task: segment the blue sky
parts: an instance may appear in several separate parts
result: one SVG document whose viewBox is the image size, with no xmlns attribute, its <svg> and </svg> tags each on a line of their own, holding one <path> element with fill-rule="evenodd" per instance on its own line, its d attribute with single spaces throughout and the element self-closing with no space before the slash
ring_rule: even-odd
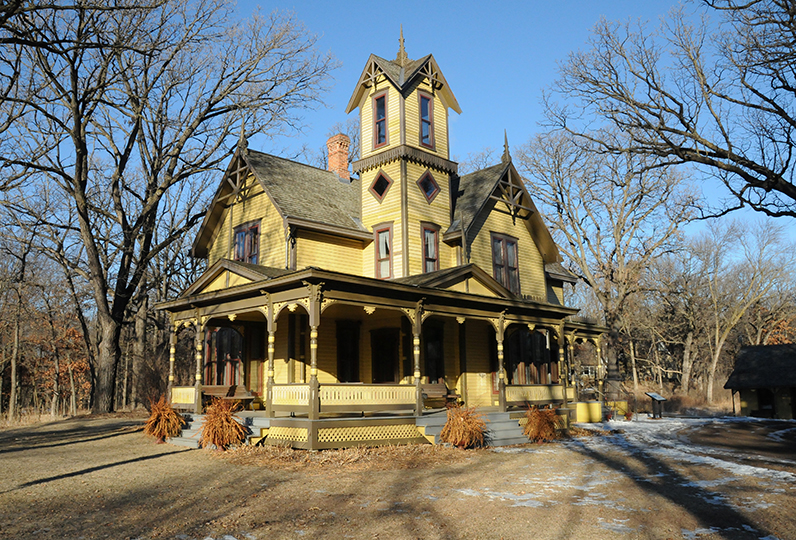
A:
<svg viewBox="0 0 796 540">
<path fill-rule="evenodd" d="M 305 129 L 301 135 L 271 143 L 254 138 L 250 147 L 285 155 L 298 151 L 305 142 L 311 148 L 323 147 L 330 126 L 347 119 L 344 109 L 370 53 L 394 59 L 398 49 L 399 27 L 403 25 L 407 54 L 413 59 L 433 54 L 464 111 L 459 115 L 450 111 L 451 158 L 463 158 L 486 147 L 502 149 L 504 128 L 512 146 L 520 146 L 539 130 L 542 114 L 539 102 L 543 89 L 555 81 L 558 62 L 566 58 L 569 52 L 585 46 L 591 29 L 601 16 L 618 20 L 639 19 L 657 22 L 676 2 L 670 0 L 548 1 L 459 2 L 427 1 L 363 2 L 304 1 L 279 3 L 240 1 L 238 7 L 241 16 L 247 16 L 259 5 L 264 14 L 276 9 L 290 11 L 313 33 L 319 36 L 318 47 L 333 54 L 343 64 L 334 73 L 333 88 L 324 98 L 328 107 L 305 114 Z"/>
</svg>

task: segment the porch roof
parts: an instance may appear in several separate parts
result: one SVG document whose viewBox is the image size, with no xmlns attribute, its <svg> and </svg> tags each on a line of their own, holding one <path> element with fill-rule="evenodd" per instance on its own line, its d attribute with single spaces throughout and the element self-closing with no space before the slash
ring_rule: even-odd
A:
<svg viewBox="0 0 796 540">
<path fill-rule="evenodd" d="M 494 318 L 503 313 L 507 320 L 535 322 L 545 324 L 558 325 L 568 317 L 577 313 L 577 309 L 515 297 L 509 293 L 508 296 L 488 296 L 440 288 L 455 274 L 468 275 L 484 272 L 473 265 L 464 265 L 442 275 L 429 275 L 433 286 L 421 279 L 419 283 L 408 283 L 357 276 L 311 267 L 283 274 L 284 270 L 275 269 L 274 276 L 221 290 L 191 295 L 191 287 L 178 299 L 158 304 L 155 308 L 172 312 L 177 320 L 197 316 L 223 316 L 260 309 L 267 304 L 266 293 L 275 302 L 288 302 L 307 297 L 307 284 L 323 284 L 323 299 L 392 309 L 413 308 L 421 301 L 426 310 L 442 315 L 481 318 Z"/>
</svg>

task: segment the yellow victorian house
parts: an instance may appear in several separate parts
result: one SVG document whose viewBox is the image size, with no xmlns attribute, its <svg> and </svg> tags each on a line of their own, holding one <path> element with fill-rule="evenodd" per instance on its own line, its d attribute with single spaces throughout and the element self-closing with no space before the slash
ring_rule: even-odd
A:
<svg viewBox="0 0 796 540">
<path fill-rule="evenodd" d="M 402 44 L 394 61 L 371 55 L 348 103 L 347 112 L 357 110 L 361 121 L 361 159 L 349 165 L 349 138 L 341 134 L 328 139 L 328 171 L 239 146 L 225 173 L 191 250 L 194 256 L 208 259 L 208 270 L 178 298 L 159 306 L 171 313 L 174 330 L 186 324 L 196 326 L 195 372 L 191 381 L 174 381 L 174 346 L 172 350 L 169 388 L 172 402 L 200 413 L 203 396 L 220 395 L 245 401 L 248 421 L 262 441 L 304 448 L 326 448 L 365 444 L 420 442 L 433 439 L 435 411 L 452 401 L 493 411 L 491 426 L 502 419 L 518 429 L 515 409 L 531 404 L 552 405 L 566 414 L 576 397 L 565 373 L 574 340 L 592 340 L 598 347 L 602 328 L 573 318 L 577 310 L 564 305 L 563 288 L 575 278 L 561 266 L 559 252 L 506 148 L 501 163 L 460 177 L 449 153 L 449 111 L 462 112 L 433 55 L 410 61 Z M 520 442 L 514 433 L 506 438 L 493 434 L 493 444 Z"/>
</svg>

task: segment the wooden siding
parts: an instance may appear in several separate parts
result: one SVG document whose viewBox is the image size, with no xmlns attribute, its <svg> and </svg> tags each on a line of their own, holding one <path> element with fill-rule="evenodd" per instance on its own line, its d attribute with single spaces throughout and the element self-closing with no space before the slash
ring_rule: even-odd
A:
<svg viewBox="0 0 796 540">
<path fill-rule="evenodd" d="M 441 235 L 450 225 L 450 199 L 449 178 L 447 174 L 412 163 L 407 163 L 408 205 L 408 231 L 409 271 L 410 275 L 423 273 L 423 250 L 421 232 L 421 222 L 431 222 L 441 227 L 439 238 L 439 253 L 440 269 L 448 268 L 452 260 L 455 265 L 455 249 L 442 242 Z M 430 204 L 417 183 L 417 182 L 428 170 L 441 190 Z"/>
<path fill-rule="evenodd" d="M 368 230 L 372 231 L 375 225 L 387 222 L 393 222 L 392 238 L 393 256 L 393 267 L 394 277 L 400 276 L 403 260 L 402 246 L 401 209 L 401 175 L 400 162 L 396 161 L 386 164 L 384 167 L 363 172 L 361 181 L 362 191 L 362 223 Z M 393 182 L 385 196 L 380 203 L 368 190 L 379 172 L 384 172 Z M 368 277 L 375 277 L 375 242 L 371 242 L 362 252 L 361 275 Z"/>
<path fill-rule="evenodd" d="M 494 335 L 494 328 L 487 322 L 483 321 L 467 320 L 466 347 L 466 370 L 464 377 L 466 386 L 467 406 L 493 406 L 497 396 L 492 394 L 492 377 L 490 369 L 490 354 L 488 348 L 491 342 L 490 335 Z"/>
<path fill-rule="evenodd" d="M 384 76 L 380 76 L 371 88 L 369 93 L 365 94 L 359 106 L 361 127 L 361 157 L 365 158 L 384 150 L 400 145 L 400 101 L 404 98 Z M 387 90 L 387 129 L 388 137 L 387 144 L 374 150 L 373 145 L 373 120 L 372 97 L 383 92 Z"/>
<path fill-rule="evenodd" d="M 518 219 L 513 223 L 511 216 L 499 211 L 501 205 L 505 208 L 504 203 L 497 202 L 486 217 L 475 239 L 471 240 L 470 251 L 470 261 L 491 274 L 493 270 L 490 232 L 495 232 L 517 238 L 521 294 L 546 298 L 546 289 L 544 269 L 544 263 L 540 252 L 530 233 L 525 220 Z"/>
<path fill-rule="evenodd" d="M 333 271 L 342 272 L 357 275 L 361 272 L 363 267 L 362 258 L 362 244 L 356 241 L 324 234 L 306 231 L 300 231 L 297 238 L 296 253 L 297 269 L 313 266 Z"/>
<path fill-rule="evenodd" d="M 276 208 L 253 176 L 249 176 L 246 182 L 246 187 L 252 188 L 242 190 L 246 195 L 244 199 L 235 203 L 226 213 L 214 234 L 208 252 L 208 266 L 223 258 L 233 258 L 234 254 L 230 250 L 230 231 L 239 225 L 260 219 L 260 232 L 258 264 L 280 268 L 285 266 L 285 242 L 283 222 Z"/>
<path fill-rule="evenodd" d="M 447 123 L 447 113 L 446 106 L 439 97 L 439 93 L 433 91 L 427 80 L 423 78 L 415 83 L 407 95 L 405 109 L 406 133 L 406 144 L 435 154 L 445 159 L 449 158 Z M 420 134 L 420 118 L 418 90 L 432 97 L 433 101 L 432 107 L 433 111 L 434 151 L 419 144 Z"/>
</svg>

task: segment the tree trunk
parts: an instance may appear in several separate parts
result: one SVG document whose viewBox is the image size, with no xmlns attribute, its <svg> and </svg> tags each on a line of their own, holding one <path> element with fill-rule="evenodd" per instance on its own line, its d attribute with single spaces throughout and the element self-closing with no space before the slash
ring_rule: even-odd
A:
<svg viewBox="0 0 796 540">
<path fill-rule="evenodd" d="M 618 401 L 621 395 L 620 384 L 621 379 L 618 364 L 618 353 L 620 330 L 618 317 L 612 317 L 606 320 L 609 329 L 608 336 L 607 369 L 604 392 L 606 401 Z"/>
<path fill-rule="evenodd" d="M 17 310 L 16 308 L 14 331 L 14 339 L 11 358 L 10 391 L 8 411 L 8 418 L 9 422 L 13 421 L 17 415 L 18 386 L 17 375 L 17 371 L 20 347 L 20 322 L 21 300 L 18 296 Z"/>
<path fill-rule="evenodd" d="M 631 337 L 629 344 L 629 350 L 631 362 L 632 372 L 633 378 L 634 396 L 638 395 L 639 388 L 638 375 L 636 363 L 635 348 L 634 342 Z"/>
<path fill-rule="evenodd" d="M 121 324 L 108 316 L 100 316 L 99 329 L 100 336 L 98 350 L 96 382 L 92 409 L 92 413 L 107 413 L 115 410 L 115 387 L 118 364 L 121 356 L 121 351 L 119 346 L 121 329 Z"/>
<path fill-rule="evenodd" d="M 142 373 L 145 360 L 147 347 L 146 328 L 148 313 L 148 300 L 145 296 L 140 304 L 135 317 L 133 351 L 132 376 L 132 383 L 131 402 L 134 409 L 141 404 L 145 394 L 145 389 L 141 386 L 145 383 L 142 379 Z"/>
<path fill-rule="evenodd" d="M 708 374 L 706 396 L 708 404 L 712 404 L 714 399 L 713 393 L 713 389 L 715 377 L 715 374 L 725 340 L 721 338 L 718 343 L 714 352 L 710 367 Z"/>
<path fill-rule="evenodd" d="M 691 374 L 693 363 L 692 354 L 693 336 L 693 332 L 689 330 L 684 344 L 684 348 L 682 366 L 681 386 L 680 390 L 684 395 L 688 394 L 689 390 Z"/>
<path fill-rule="evenodd" d="M 70 411 L 71 416 L 76 416 L 77 412 L 77 399 L 75 383 L 74 375 L 72 367 L 71 362 L 67 366 L 68 370 L 71 390 Z"/>
</svg>

